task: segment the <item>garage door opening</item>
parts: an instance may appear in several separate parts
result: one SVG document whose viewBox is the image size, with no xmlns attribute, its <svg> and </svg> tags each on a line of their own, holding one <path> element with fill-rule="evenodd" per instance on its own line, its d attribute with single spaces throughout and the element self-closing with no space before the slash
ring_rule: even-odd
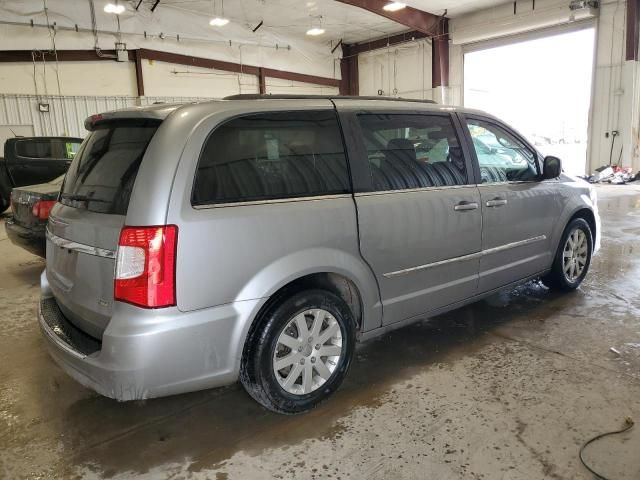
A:
<svg viewBox="0 0 640 480">
<path fill-rule="evenodd" d="M 585 175 L 588 138 L 588 130 L 594 51 L 595 28 L 589 27 L 564 33 L 466 52 L 464 56 L 464 106 L 485 110 L 510 123 L 524 135 L 545 155 L 555 155 L 562 159 L 564 169 L 568 174 Z"/>
</svg>

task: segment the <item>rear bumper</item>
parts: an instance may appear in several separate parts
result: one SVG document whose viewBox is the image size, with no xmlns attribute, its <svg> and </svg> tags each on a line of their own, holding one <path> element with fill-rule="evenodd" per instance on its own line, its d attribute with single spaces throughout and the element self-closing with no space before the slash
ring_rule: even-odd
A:
<svg viewBox="0 0 640 480">
<path fill-rule="evenodd" d="M 44 227 L 40 228 L 27 228 L 17 224 L 12 217 L 5 221 L 5 227 L 8 237 L 14 244 L 23 248 L 29 252 L 44 258 L 45 256 L 46 246 L 45 231 Z"/>
<path fill-rule="evenodd" d="M 75 327 L 56 310 L 55 301 L 48 286 L 45 271 L 41 278 L 42 296 L 38 311 L 39 323 L 51 355 L 61 368 L 80 383 L 102 395 L 122 401 L 142 399 L 170 395 L 230 384 L 237 380 L 244 341 L 250 320 L 259 307 L 260 300 L 243 301 L 193 312 L 181 312 L 175 308 L 147 310 L 116 302 L 113 309 L 113 316 L 101 340 L 93 339 Z"/>
</svg>

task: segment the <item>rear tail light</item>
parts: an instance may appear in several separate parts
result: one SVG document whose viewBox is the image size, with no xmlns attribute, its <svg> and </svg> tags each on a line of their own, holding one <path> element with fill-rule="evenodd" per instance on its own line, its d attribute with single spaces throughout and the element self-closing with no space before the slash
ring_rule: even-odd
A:
<svg viewBox="0 0 640 480">
<path fill-rule="evenodd" d="M 129 303 L 146 308 L 158 308 L 176 306 L 175 284 L 176 254 L 178 227 L 174 225 L 165 226 L 137 227 L 124 227 L 121 232 L 118 246 L 114 287 L 114 296 L 115 300 Z"/>
<path fill-rule="evenodd" d="M 35 203 L 32 208 L 32 212 L 34 216 L 41 220 L 45 220 L 48 219 L 50 211 L 56 203 L 56 200 L 40 200 Z"/>
</svg>

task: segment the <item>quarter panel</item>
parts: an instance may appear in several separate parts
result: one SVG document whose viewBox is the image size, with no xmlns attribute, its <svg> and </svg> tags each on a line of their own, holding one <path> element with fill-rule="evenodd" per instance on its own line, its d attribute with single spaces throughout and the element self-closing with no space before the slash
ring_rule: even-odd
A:
<svg viewBox="0 0 640 480">
<path fill-rule="evenodd" d="M 185 312 L 237 301 L 267 297 L 289 282 L 307 274 L 319 272 L 331 272 L 344 275 L 356 284 L 362 297 L 364 328 L 373 328 L 380 325 L 381 309 L 375 278 L 360 256 L 358 246 L 357 218 L 352 195 L 334 195 L 323 197 L 216 205 L 194 208 L 191 204 L 191 192 L 198 159 L 203 145 L 210 132 L 220 123 L 239 114 L 278 111 L 333 109 L 331 102 L 314 100 L 305 102 L 265 101 L 240 102 L 234 101 L 234 105 L 246 103 L 243 108 L 237 108 L 209 116 L 194 128 L 181 155 L 180 164 L 176 173 L 166 222 L 179 225 L 176 281 L 178 308 Z"/>
</svg>

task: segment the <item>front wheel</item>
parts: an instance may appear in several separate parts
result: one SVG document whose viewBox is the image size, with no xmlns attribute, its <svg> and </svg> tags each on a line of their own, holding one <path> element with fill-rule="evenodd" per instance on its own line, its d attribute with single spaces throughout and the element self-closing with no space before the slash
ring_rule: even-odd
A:
<svg viewBox="0 0 640 480">
<path fill-rule="evenodd" d="M 263 406 L 278 413 L 293 414 L 307 411 L 332 394 L 342 382 L 350 365 L 355 345 L 355 323 L 351 311 L 342 299 L 332 293 L 322 290 L 306 290 L 292 295 L 276 303 L 263 314 L 247 340 L 241 364 L 240 380 L 247 392 Z"/>
<path fill-rule="evenodd" d="M 570 291 L 576 289 L 583 281 L 588 271 L 590 265 L 593 247 L 592 232 L 587 222 L 581 218 L 576 218 L 569 223 L 565 229 L 555 256 L 551 271 L 541 280 L 549 287 L 565 291 Z"/>
</svg>

